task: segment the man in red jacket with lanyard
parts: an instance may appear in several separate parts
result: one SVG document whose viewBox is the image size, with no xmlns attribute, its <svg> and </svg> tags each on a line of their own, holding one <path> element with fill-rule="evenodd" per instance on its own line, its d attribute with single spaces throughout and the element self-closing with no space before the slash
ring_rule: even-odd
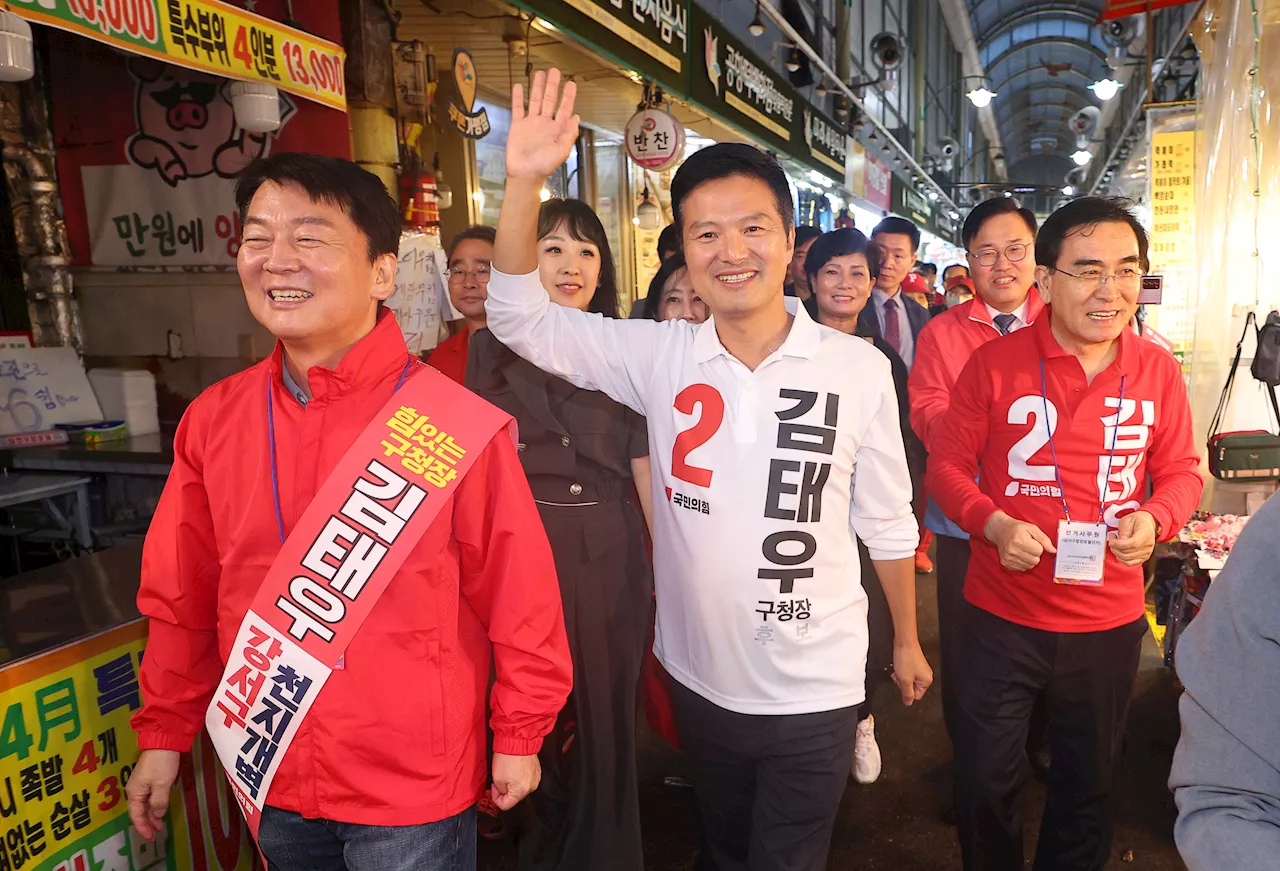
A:
<svg viewBox="0 0 1280 871">
<path fill-rule="evenodd" d="M 498 672 L 492 695 L 494 801 L 509 809 L 539 784 L 538 749 L 570 691 L 571 669 L 552 554 L 515 451 L 506 416 L 410 355 L 394 317 L 381 304 L 394 288 L 399 232 L 397 209 L 377 178 L 346 160 L 286 152 L 253 165 L 236 187 L 244 232 L 237 264 L 251 313 L 280 340 L 271 358 L 206 390 L 187 410 L 174 441 L 174 464 L 144 546 L 139 609 L 152 619 L 141 679 L 145 705 L 132 719 L 142 753 L 127 788 L 131 821 L 146 840 L 161 835 L 180 756 L 206 726 L 269 868 L 296 871 L 475 868 L 475 803 L 485 782 L 485 696 L 493 657 Z"/>
<path fill-rule="evenodd" d="M 1063 207 L 1046 220 L 1036 240 L 1036 278 L 1050 308 L 1032 326 L 978 348 L 955 385 L 939 438 L 932 443 L 927 486 L 942 508 L 972 536 L 972 554 L 960 612 L 956 667 L 959 720 L 956 729 L 957 813 L 965 871 L 1023 869 L 1021 814 L 1028 723 L 1037 697 L 1046 696 L 1054 761 L 1035 869 L 1102 869 L 1108 860 L 1112 822 L 1108 799 L 1145 629 L 1142 567 L 1159 539 L 1173 539 L 1198 503 L 1203 487 L 1184 382 L 1176 360 L 1128 329 L 1147 264 L 1148 235 L 1123 201 L 1084 197 Z"/>
</svg>

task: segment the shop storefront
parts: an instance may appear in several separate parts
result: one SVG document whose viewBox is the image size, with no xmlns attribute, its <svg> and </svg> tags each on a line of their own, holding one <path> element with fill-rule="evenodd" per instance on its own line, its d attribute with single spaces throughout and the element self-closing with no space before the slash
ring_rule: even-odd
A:
<svg viewBox="0 0 1280 871">
<path fill-rule="evenodd" d="M 473 143 L 445 134 L 443 147 L 466 149 L 474 162 L 473 181 L 467 193 L 467 222 L 495 223 L 504 179 L 503 154 L 511 83 L 524 80 L 529 69 L 557 65 L 579 83 L 578 108 L 584 132 L 571 163 L 548 182 L 547 196 L 580 196 L 596 209 L 614 247 L 624 310 L 633 296 L 643 296 L 658 265 L 656 243 L 659 230 L 671 221 L 669 185 L 682 159 L 659 172 L 646 170 L 627 158 L 624 135 L 627 122 L 647 92 L 685 128 L 684 157 L 714 142 L 748 141 L 776 153 L 792 182 L 798 221 L 832 230 L 839 216 L 858 201 L 848 182 L 851 140 L 834 120 L 810 104 L 783 77 L 702 8 L 685 0 L 639 8 L 629 3 L 619 8 L 607 0 L 551 0 L 503 5 L 485 2 L 482 15 L 468 3 L 465 16 L 457 4 L 441 4 L 442 15 L 406 14 L 400 37 L 422 39 L 434 50 L 448 43 L 469 48 L 475 58 L 479 92 L 493 129 Z M 642 226 L 637 209 L 647 193 L 660 212 L 658 226 Z M 465 225 L 460 212 L 440 216 L 445 236 Z"/>
<path fill-rule="evenodd" d="M 217 0 L 124 0 L 102 3 L 4 3 L 0 7 L 33 28 L 36 76 L 0 86 L 0 119 L 9 212 L 3 238 L 14 238 L 30 334 L 6 337 L 0 379 L 7 402 L 0 416 L 0 446 L 5 447 L 3 588 L 0 592 L 0 783 L 4 788 L 0 867 L 46 869 L 147 868 L 249 871 L 256 852 L 206 736 L 183 756 L 176 790 L 159 837 L 146 843 L 130 827 L 124 790 L 140 753 L 128 718 L 142 705 L 137 673 L 149 633 L 135 606 L 141 568 L 141 537 L 173 460 L 172 437 L 161 431 L 201 389 L 269 353 L 269 338 L 248 314 L 235 269 L 241 227 L 233 196 L 234 177 L 259 156 L 288 149 L 352 156 L 338 0 L 312 0 L 296 5 L 297 27 L 290 27 L 285 0 L 260 0 L 254 12 Z"/>
</svg>

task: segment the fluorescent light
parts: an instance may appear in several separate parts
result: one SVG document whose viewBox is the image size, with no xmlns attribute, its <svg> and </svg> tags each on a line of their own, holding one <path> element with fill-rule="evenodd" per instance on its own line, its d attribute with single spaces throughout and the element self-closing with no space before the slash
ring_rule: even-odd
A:
<svg viewBox="0 0 1280 871">
<path fill-rule="evenodd" d="M 998 94 L 983 87 L 977 89 L 969 91 L 966 95 L 973 105 L 978 108 L 986 108 Z"/>
<path fill-rule="evenodd" d="M 558 32 L 558 28 L 549 22 L 541 18 L 536 18 L 535 23 L 539 28 L 551 32 Z"/>
<path fill-rule="evenodd" d="M 1088 150 L 1080 149 L 1073 153 L 1071 156 L 1077 166 L 1086 166 L 1091 160 L 1093 156 Z"/>
<path fill-rule="evenodd" d="M 1122 83 L 1112 78 L 1098 80 L 1088 86 L 1100 100 L 1107 101 L 1115 97 L 1121 87 L 1123 87 Z"/>
</svg>

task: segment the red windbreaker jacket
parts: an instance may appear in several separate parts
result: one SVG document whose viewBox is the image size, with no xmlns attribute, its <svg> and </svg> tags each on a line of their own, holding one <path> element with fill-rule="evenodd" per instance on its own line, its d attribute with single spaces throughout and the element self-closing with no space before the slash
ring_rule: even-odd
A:
<svg viewBox="0 0 1280 871">
<path fill-rule="evenodd" d="M 388 586 L 346 652 L 344 668 L 333 672 L 299 731 L 270 789 L 267 804 L 313 817 L 360 824 L 405 825 L 438 821 L 476 803 L 486 778 L 484 713 L 492 653 L 498 676 L 491 696 L 494 751 L 514 755 L 536 754 L 571 689 L 571 667 L 552 553 L 514 447 L 504 433 L 491 441 Z M 346 450 L 393 392 L 410 356 L 394 317 L 387 312 L 335 369 L 312 368 L 308 376 L 314 398 L 303 408 L 281 383 L 281 347 L 269 359 L 213 386 L 191 404 L 176 434 L 174 464 L 145 541 L 139 609 L 150 618 L 150 637 L 140 674 L 145 706 L 132 719 L 141 747 L 188 751 L 199 730 L 242 619 L 280 547 L 273 499 L 266 400 L 272 390 L 280 498 L 286 536 Z"/>
<path fill-rule="evenodd" d="M 928 450 L 933 450 L 933 443 L 941 422 L 949 406 L 953 386 L 975 350 L 988 342 L 1002 337 L 986 306 L 980 298 L 976 297 L 933 317 L 917 337 L 913 366 L 909 378 L 910 419 L 912 428 Z M 1034 324 L 1046 307 L 1037 289 L 1032 286 L 1027 298 L 1026 324 Z"/>
<path fill-rule="evenodd" d="M 1116 360 L 1087 384 L 1080 362 L 1060 347 L 1050 330 L 1050 308 L 1031 326 L 984 345 L 974 352 L 953 390 L 949 409 L 939 425 L 947 437 L 933 440 L 926 486 L 944 511 L 971 535 L 971 558 L 963 592 L 970 603 L 1014 623 L 1053 632 L 1102 631 L 1137 620 L 1144 611 L 1142 566 L 1124 567 L 1108 551 L 1102 586 L 1062 586 L 1053 581 L 1054 555 L 1045 553 L 1036 568 L 1026 572 L 1009 571 L 1000 564 L 998 552 L 982 535 L 987 520 L 996 509 L 1037 526 L 1055 542 L 1063 512 L 1045 418 L 1050 416 L 1057 459 L 1072 520 L 1098 521 L 1101 499 L 1108 525 L 1114 530 L 1118 518 L 1138 508 L 1152 513 L 1165 540 L 1174 539 L 1199 502 L 1203 486 L 1187 394 L 1179 364 L 1169 353 L 1125 329 Z M 1040 361 L 1044 360 L 1047 401 L 1041 389 Z M 1116 443 L 1114 461 L 1108 466 L 1113 435 Z M 1152 485 L 1151 497 L 1145 498 L 1148 475 Z"/>
</svg>

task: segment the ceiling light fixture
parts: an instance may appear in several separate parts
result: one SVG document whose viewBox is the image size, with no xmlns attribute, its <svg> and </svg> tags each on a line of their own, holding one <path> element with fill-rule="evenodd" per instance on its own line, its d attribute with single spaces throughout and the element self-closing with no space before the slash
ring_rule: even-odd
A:
<svg viewBox="0 0 1280 871">
<path fill-rule="evenodd" d="M 1107 101 L 1115 97 L 1119 90 L 1124 84 L 1112 78 L 1097 80 L 1087 87 L 1094 92 L 1097 98 L 1103 101 Z"/>
<path fill-rule="evenodd" d="M 798 48 L 792 46 L 788 51 L 784 65 L 785 69 L 790 73 L 794 73 L 799 71 L 801 64 L 801 57 Z"/>
<path fill-rule="evenodd" d="M 983 87 L 967 92 L 966 96 L 976 108 L 984 108 L 990 105 L 991 101 L 998 95 L 997 92 L 991 91 Z"/>
<path fill-rule="evenodd" d="M 1093 156 L 1089 151 L 1083 149 L 1079 149 L 1070 156 L 1077 166 L 1086 166 L 1091 160 Z"/>
<path fill-rule="evenodd" d="M 1061 190 L 1063 195 L 1070 197 L 1074 195 L 1075 191 L 1074 187 L 1070 184 L 1066 184 Z"/>
<path fill-rule="evenodd" d="M 766 26 L 762 20 L 759 3 L 757 3 L 754 17 L 749 25 L 747 29 L 753 37 L 758 37 L 764 34 L 766 30 Z"/>
</svg>

